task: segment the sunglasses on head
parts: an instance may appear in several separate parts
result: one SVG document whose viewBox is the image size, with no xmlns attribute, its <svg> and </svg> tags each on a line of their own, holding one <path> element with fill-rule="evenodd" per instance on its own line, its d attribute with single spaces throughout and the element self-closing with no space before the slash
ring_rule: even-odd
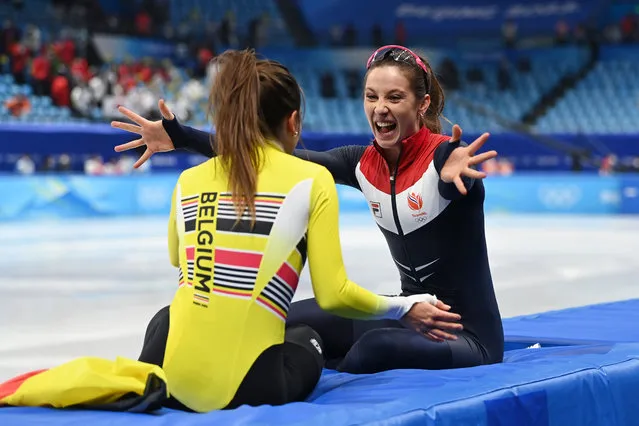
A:
<svg viewBox="0 0 639 426">
<path fill-rule="evenodd" d="M 405 62 L 418 65 L 428 76 L 429 74 L 428 69 L 424 63 L 419 57 L 419 56 L 409 49 L 399 45 L 388 45 L 379 48 L 371 55 L 367 62 L 367 70 L 375 62 L 390 57 L 394 60 L 400 62 Z"/>
</svg>

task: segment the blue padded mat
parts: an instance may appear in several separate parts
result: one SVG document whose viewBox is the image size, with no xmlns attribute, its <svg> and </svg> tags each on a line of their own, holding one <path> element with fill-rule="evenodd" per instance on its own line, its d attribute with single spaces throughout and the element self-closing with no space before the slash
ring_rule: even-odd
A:
<svg viewBox="0 0 639 426">
<path fill-rule="evenodd" d="M 326 370 L 314 394 L 306 402 L 277 407 L 241 407 L 237 410 L 195 414 L 164 410 L 152 415 L 83 411 L 72 411 L 37 408 L 0 408 L 0 425 L 97 426 L 113 425 L 164 426 L 295 424 L 334 426 L 356 424 L 385 425 L 550 425 L 569 424 L 630 425 L 639 423 L 639 405 L 634 395 L 639 386 L 639 343 L 600 343 L 596 344 L 519 349 L 507 352 L 503 364 L 454 370 L 432 371 L 398 370 L 372 375 L 350 375 Z M 616 303 L 507 320 L 527 337 L 534 337 L 538 317 L 540 325 L 538 336 L 571 339 L 570 330 L 576 333 L 573 343 L 583 338 L 603 341 L 606 333 L 581 334 L 583 326 L 579 318 L 594 324 L 596 320 L 588 317 L 609 310 L 613 316 Z M 636 320 L 618 318 L 614 326 L 623 329 L 636 328 Z M 550 334 L 551 324 L 565 333 Z M 632 308 L 625 301 L 619 304 L 621 311 Z"/>
<path fill-rule="evenodd" d="M 505 351 L 524 348 L 539 342 L 542 346 L 575 345 L 607 343 L 639 342 L 639 299 L 632 299 L 624 301 L 593 305 L 505 319 L 503 320 L 506 345 Z"/>
</svg>

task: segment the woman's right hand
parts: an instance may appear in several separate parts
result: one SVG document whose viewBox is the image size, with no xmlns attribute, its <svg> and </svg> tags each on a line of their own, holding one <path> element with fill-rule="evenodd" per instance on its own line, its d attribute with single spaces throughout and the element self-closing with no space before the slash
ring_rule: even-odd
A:
<svg viewBox="0 0 639 426">
<path fill-rule="evenodd" d="M 460 322 L 461 316 L 457 314 L 449 312 L 450 306 L 438 300 L 435 306 L 428 302 L 423 302 L 415 303 L 409 311 L 405 315 L 402 320 L 408 327 L 424 334 L 433 341 L 456 340 L 457 336 L 448 332 L 460 331 L 464 328 Z"/>
<path fill-rule="evenodd" d="M 168 134 L 163 127 L 161 120 L 153 121 L 149 121 L 123 106 L 119 106 L 117 110 L 137 124 L 128 123 L 117 121 L 112 121 L 110 126 L 140 135 L 139 139 L 119 145 L 114 148 L 116 152 L 121 152 L 125 151 L 146 145 L 146 150 L 138 160 L 134 163 L 134 168 L 138 168 L 150 158 L 155 152 L 167 152 L 175 149 L 174 145 Z M 164 100 L 160 99 L 158 104 L 160 112 L 165 119 L 170 120 L 175 119 L 174 115 L 165 104 Z"/>
</svg>

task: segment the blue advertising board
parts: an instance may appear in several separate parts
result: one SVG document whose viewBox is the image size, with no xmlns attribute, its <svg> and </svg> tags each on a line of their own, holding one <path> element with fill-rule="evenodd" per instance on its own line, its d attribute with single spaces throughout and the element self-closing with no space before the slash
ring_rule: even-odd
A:
<svg viewBox="0 0 639 426">
<path fill-rule="evenodd" d="M 0 221 L 31 219 L 64 219 L 82 217 L 104 217 L 150 215 L 169 215 L 172 192 L 178 177 L 178 173 L 159 173 L 150 175 L 106 176 L 60 175 L 36 175 L 30 176 L 0 175 Z M 515 214 L 524 213 L 577 214 L 639 214 L 639 175 L 610 176 L 559 174 L 526 174 L 507 177 L 490 177 L 485 180 L 486 192 L 485 210 L 487 214 L 498 213 Z M 361 193 L 353 188 L 338 186 L 340 209 L 341 213 L 364 213 L 368 211 L 368 204 Z"/>
</svg>

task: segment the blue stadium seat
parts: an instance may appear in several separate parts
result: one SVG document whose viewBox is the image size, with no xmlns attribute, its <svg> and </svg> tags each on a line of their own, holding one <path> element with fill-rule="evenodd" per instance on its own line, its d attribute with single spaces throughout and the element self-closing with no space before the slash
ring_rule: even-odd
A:
<svg viewBox="0 0 639 426">
<path fill-rule="evenodd" d="M 22 85 L 18 86 L 18 93 L 28 96 L 32 94 L 33 92 L 32 86 L 24 84 L 26 85 Z"/>
<path fill-rule="evenodd" d="M 636 71 L 639 67 L 639 60 L 629 55 L 627 59 L 604 60 L 598 63 L 591 72 L 557 103 L 537 125 L 537 129 L 552 132 L 556 132 L 563 128 L 575 132 L 604 133 L 639 133 L 639 77 Z M 556 116 L 562 117 L 562 121 L 557 121 L 550 118 Z"/>
</svg>

